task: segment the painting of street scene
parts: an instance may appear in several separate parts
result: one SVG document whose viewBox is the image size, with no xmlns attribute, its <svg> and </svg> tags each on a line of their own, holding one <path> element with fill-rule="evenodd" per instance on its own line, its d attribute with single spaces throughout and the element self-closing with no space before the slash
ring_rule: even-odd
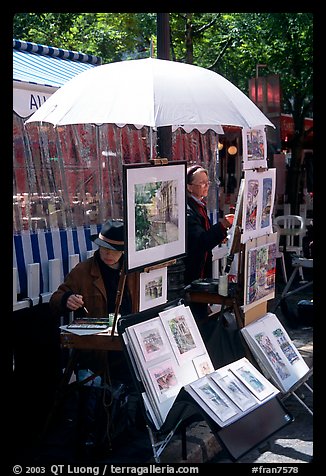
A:
<svg viewBox="0 0 326 476">
<path fill-rule="evenodd" d="M 277 374 L 281 380 L 287 379 L 290 375 L 290 373 L 285 362 L 283 360 L 281 355 L 277 352 L 268 336 L 264 333 L 261 332 L 257 334 L 256 333 L 255 338 L 257 342 L 266 356 Z"/>
<path fill-rule="evenodd" d="M 195 341 L 190 330 L 186 320 L 184 316 L 180 314 L 180 316 L 174 318 L 168 321 L 168 324 L 180 354 L 183 354 L 187 352 L 196 347 Z"/>
<path fill-rule="evenodd" d="M 140 282 L 139 311 L 144 310 L 165 303 L 167 300 L 167 267 L 163 267 L 158 269 L 153 269 L 147 272 L 140 273 Z"/>
<path fill-rule="evenodd" d="M 250 249 L 248 252 L 248 265 L 247 269 L 248 277 L 247 281 L 246 300 L 247 305 L 251 304 L 260 300 L 266 300 L 274 297 L 275 289 L 276 263 L 276 243 L 271 243 L 259 247 Z"/>
<path fill-rule="evenodd" d="M 178 393 L 180 387 L 175 370 L 173 364 L 171 360 L 167 360 L 155 366 L 149 368 L 148 371 L 153 384 L 159 397 L 159 400 L 162 401 L 162 396 L 168 398 Z"/>
<path fill-rule="evenodd" d="M 262 229 L 263 228 L 270 226 L 271 222 L 272 200 L 272 178 L 266 178 L 264 179 L 263 180 L 263 191 L 262 204 L 261 223 L 260 225 Z"/>
<path fill-rule="evenodd" d="M 191 385 L 198 394 L 202 399 L 213 411 L 218 417 L 223 422 L 237 414 L 235 410 L 228 401 L 227 397 L 226 397 L 214 386 L 205 378 L 191 384 Z"/>
<path fill-rule="evenodd" d="M 243 166 L 244 170 L 249 169 L 267 168 L 267 144 L 266 133 L 263 127 L 252 129 L 243 128 L 242 134 L 243 148 Z"/>
<path fill-rule="evenodd" d="M 162 284 L 163 280 L 162 276 L 157 277 L 157 278 L 152 280 L 145 284 L 145 300 L 148 301 L 161 297 L 163 293 L 162 288 Z"/>
<path fill-rule="evenodd" d="M 148 322 L 140 323 L 134 326 L 134 331 L 141 349 L 145 361 L 149 361 L 168 353 L 168 343 L 166 335 L 161 323 L 159 319 L 155 318 Z"/>
<path fill-rule="evenodd" d="M 256 230 L 257 226 L 257 218 L 258 200 L 259 184 L 258 180 L 249 180 L 248 183 L 247 194 L 245 202 L 246 206 L 246 210 L 245 217 L 246 217 L 245 224 L 245 231 L 252 230 Z"/>
<path fill-rule="evenodd" d="M 127 247 L 126 252 L 126 266 L 128 271 L 144 268 L 178 257 L 184 256 L 186 251 L 186 188 L 185 183 L 187 161 L 180 161 L 176 163 L 172 162 L 164 165 L 138 164 L 123 164 L 124 178 L 123 184 L 124 204 L 125 238 Z"/>
<path fill-rule="evenodd" d="M 135 223 L 136 245 L 136 251 L 144 250 L 176 241 L 179 239 L 178 232 L 178 215 L 177 192 L 177 180 L 167 180 L 134 185 L 135 209 Z"/>
<path fill-rule="evenodd" d="M 247 156 L 248 160 L 261 160 L 265 158 L 265 131 L 258 129 L 254 129 L 247 132 Z"/>
<path fill-rule="evenodd" d="M 291 365 L 292 365 L 297 361 L 299 360 L 299 357 L 289 338 L 285 335 L 281 328 L 278 328 L 273 331 L 273 334 L 277 341 L 282 351 Z"/>
</svg>

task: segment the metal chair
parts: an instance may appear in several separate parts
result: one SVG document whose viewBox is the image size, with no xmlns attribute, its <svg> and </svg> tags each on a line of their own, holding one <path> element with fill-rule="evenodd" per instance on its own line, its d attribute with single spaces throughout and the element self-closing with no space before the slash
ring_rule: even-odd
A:
<svg viewBox="0 0 326 476">
<path fill-rule="evenodd" d="M 280 247 L 279 240 L 280 242 L 280 226 L 275 224 L 273 226 L 273 231 L 278 233 L 277 234 L 276 253 L 276 259 L 281 259 L 282 271 L 284 282 L 287 283 L 288 281 L 286 268 L 284 254 L 282 250 Z"/>
<path fill-rule="evenodd" d="M 303 257 L 303 247 L 302 243 L 303 237 L 306 233 L 306 229 L 304 220 L 301 216 L 297 215 L 282 215 L 274 218 L 273 222 L 273 226 L 278 227 L 278 233 L 280 236 L 284 236 L 284 244 L 279 247 L 280 252 L 293 254 L 299 257 Z M 304 279 L 302 267 L 300 267 L 299 272 L 302 282 Z"/>
<path fill-rule="evenodd" d="M 279 233 L 281 236 L 285 236 L 285 243 L 283 247 L 283 252 L 293 252 L 299 256 L 303 256 L 303 252 L 302 241 L 303 237 L 306 233 L 306 229 L 305 225 L 304 220 L 301 216 L 297 215 L 282 215 L 274 218 L 273 224 L 279 226 Z"/>
</svg>

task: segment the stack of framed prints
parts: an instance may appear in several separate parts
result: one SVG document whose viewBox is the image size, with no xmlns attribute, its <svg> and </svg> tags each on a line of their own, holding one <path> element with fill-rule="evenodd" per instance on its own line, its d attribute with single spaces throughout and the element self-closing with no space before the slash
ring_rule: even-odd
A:
<svg viewBox="0 0 326 476">
<path fill-rule="evenodd" d="M 246 358 L 242 358 L 188 384 L 184 388 L 192 397 L 217 424 L 220 428 L 231 424 L 276 396 L 280 391 L 264 377 Z"/>
<path fill-rule="evenodd" d="M 209 356 L 193 316 L 188 306 L 180 305 L 161 311 L 154 318 L 127 327 L 123 337 L 137 379 L 142 382 L 145 391 L 142 395 L 147 413 L 149 414 L 157 429 L 161 427 L 181 388 L 185 385 L 214 370 Z"/>
<path fill-rule="evenodd" d="M 260 406 L 278 394 L 279 390 L 262 375 L 245 357 L 215 371 L 193 316 L 189 308 L 182 304 L 172 307 L 161 311 L 151 318 L 126 327 L 123 336 L 124 341 L 133 370 L 137 380 L 142 383 L 142 398 L 146 413 L 158 431 L 161 428 L 181 390 L 185 390 L 196 404 L 200 406 L 201 411 L 208 415 L 220 427 L 227 426 Z"/>
<path fill-rule="evenodd" d="M 308 366 L 295 346 L 284 328 L 275 314 L 269 312 L 260 318 L 242 328 L 241 331 L 247 343 L 265 375 L 269 377 L 280 390 L 283 394 L 287 392 L 299 381 L 308 374 L 309 370 Z"/>
</svg>

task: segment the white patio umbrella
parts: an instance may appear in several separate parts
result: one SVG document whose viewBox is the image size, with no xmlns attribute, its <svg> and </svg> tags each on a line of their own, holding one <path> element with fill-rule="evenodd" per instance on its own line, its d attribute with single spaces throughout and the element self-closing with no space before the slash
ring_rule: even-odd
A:
<svg viewBox="0 0 326 476">
<path fill-rule="evenodd" d="M 51 123 L 56 126 L 61 125 L 89 123 L 97 124 L 110 123 L 120 125 L 131 124 L 137 127 L 148 126 L 154 128 L 165 126 L 183 127 L 187 131 L 197 128 L 202 132 L 210 128 L 222 133 L 221 125 L 231 125 L 252 128 L 265 125 L 275 127 L 253 102 L 233 84 L 220 75 L 202 67 L 162 59 L 149 58 L 117 62 L 96 67 L 75 76 L 52 95 L 25 123 L 38 121 Z"/>
</svg>

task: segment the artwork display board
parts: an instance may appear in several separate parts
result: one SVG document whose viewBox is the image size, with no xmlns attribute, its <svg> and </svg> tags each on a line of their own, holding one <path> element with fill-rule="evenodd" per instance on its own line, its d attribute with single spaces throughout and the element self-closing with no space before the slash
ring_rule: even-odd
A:
<svg viewBox="0 0 326 476">
<path fill-rule="evenodd" d="M 195 380 L 208 369 L 212 369 L 212 364 L 204 343 L 193 316 L 188 306 L 181 304 L 170 309 L 160 311 L 150 319 L 128 327 L 124 335 L 124 340 L 136 375 L 143 385 L 145 391 L 143 395 L 144 403 L 147 410 L 151 415 L 157 429 L 161 427 L 181 388 L 188 383 Z"/>
<path fill-rule="evenodd" d="M 259 127 L 255 128 L 243 128 L 242 131 L 243 157 L 243 170 L 262 168 L 267 168 L 267 142 L 265 128 L 263 127 Z"/>
<path fill-rule="evenodd" d="M 309 372 L 309 368 L 276 315 L 269 312 L 263 316 L 242 328 L 241 332 L 248 345 L 262 370 L 274 383 L 281 392 L 285 393 Z"/>
<path fill-rule="evenodd" d="M 163 165 L 141 164 L 123 165 L 124 218 L 125 225 L 126 265 L 127 271 L 139 269 L 186 255 L 186 161 L 176 161 Z"/>
<path fill-rule="evenodd" d="M 229 424 L 243 416 L 279 393 L 278 389 L 271 384 L 263 375 L 259 373 L 247 359 L 241 359 L 218 370 L 214 370 L 211 360 L 189 307 L 182 304 L 160 311 L 152 318 L 127 327 L 123 336 L 125 345 L 136 377 L 142 385 L 143 389 L 142 396 L 144 406 L 157 430 L 161 428 L 181 389 L 185 389 L 202 409 L 221 427 Z"/>
<path fill-rule="evenodd" d="M 273 233 L 262 237 L 248 241 L 245 245 L 244 276 L 244 311 L 247 311 L 255 306 L 275 297 L 276 262 L 277 233 Z"/>
<path fill-rule="evenodd" d="M 241 418 L 278 394 L 279 390 L 272 384 L 244 357 L 188 384 L 183 387 L 220 427 L 229 425 Z"/>
<path fill-rule="evenodd" d="M 265 171 L 245 170 L 244 181 L 242 224 L 241 244 L 249 240 L 257 237 L 272 233 L 272 216 L 275 198 L 276 169 L 272 168 Z"/>
</svg>

